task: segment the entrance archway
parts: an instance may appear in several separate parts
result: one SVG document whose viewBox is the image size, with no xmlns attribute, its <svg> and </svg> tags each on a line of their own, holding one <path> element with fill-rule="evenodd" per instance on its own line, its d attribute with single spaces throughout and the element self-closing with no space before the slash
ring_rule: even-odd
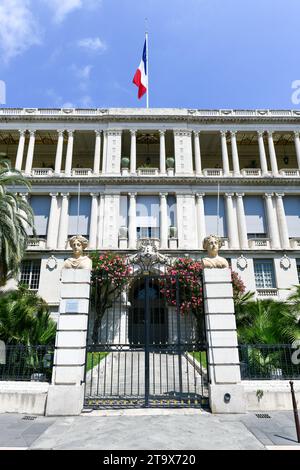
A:
<svg viewBox="0 0 300 470">
<path fill-rule="evenodd" d="M 145 313 L 146 309 L 146 301 L 149 309 L 149 323 L 148 327 L 149 331 L 149 335 L 148 340 L 150 344 L 165 344 L 168 339 L 168 322 L 167 307 L 164 299 L 160 292 L 160 289 L 157 281 L 151 278 L 147 284 L 144 278 L 138 278 L 132 287 L 130 295 L 130 300 L 131 306 L 129 312 L 129 320 L 128 327 L 129 343 L 133 345 L 145 345 L 146 323 Z"/>
</svg>

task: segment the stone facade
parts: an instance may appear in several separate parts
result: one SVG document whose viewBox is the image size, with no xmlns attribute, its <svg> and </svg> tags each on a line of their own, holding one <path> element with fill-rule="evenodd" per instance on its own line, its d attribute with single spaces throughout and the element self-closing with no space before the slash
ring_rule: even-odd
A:
<svg viewBox="0 0 300 470">
<path fill-rule="evenodd" d="M 39 282 L 31 285 L 32 265 L 27 264 L 27 273 L 21 275 L 51 306 L 53 313 L 58 312 L 60 275 L 64 259 L 69 256 L 68 237 L 78 230 L 89 239 L 89 249 L 114 250 L 124 253 L 132 253 L 137 249 L 140 238 L 154 238 L 162 253 L 200 258 L 204 255 L 202 244 L 203 238 L 212 232 L 219 233 L 223 240 L 222 256 L 226 257 L 242 278 L 248 290 L 255 290 L 258 297 L 286 298 L 292 285 L 299 283 L 300 259 L 300 138 L 300 115 L 298 111 L 240 110 L 136 109 L 0 109 L 0 151 L 6 154 L 12 165 L 27 175 L 32 185 L 32 192 L 27 196 L 35 211 L 39 235 L 30 241 L 26 257 L 28 261 L 41 260 Z M 80 190 L 80 217 L 76 219 L 78 190 Z M 170 226 L 176 226 L 176 236 L 171 235 Z M 146 212 L 141 214 L 143 204 Z"/>
</svg>

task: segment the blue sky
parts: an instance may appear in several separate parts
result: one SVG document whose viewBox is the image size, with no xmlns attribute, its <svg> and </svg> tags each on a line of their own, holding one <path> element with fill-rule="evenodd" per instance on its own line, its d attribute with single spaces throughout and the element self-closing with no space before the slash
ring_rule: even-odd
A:
<svg viewBox="0 0 300 470">
<path fill-rule="evenodd" d="M 11 107 L 141 107 L 145 106 L 145 99 L 137 100 L 137 89 L 132 83 L 132 78 L 141 58 L 145 27 L 144 17 L 148 17 L 149 39 L 149 83 L 151 107 L 224 108 L 299 108 L 300 104 L 292 101 L 292 83 L 300 78 L 300 0 L 0 0 L 0 79 L 6 82 L 6 106 Z"/>
</svg>

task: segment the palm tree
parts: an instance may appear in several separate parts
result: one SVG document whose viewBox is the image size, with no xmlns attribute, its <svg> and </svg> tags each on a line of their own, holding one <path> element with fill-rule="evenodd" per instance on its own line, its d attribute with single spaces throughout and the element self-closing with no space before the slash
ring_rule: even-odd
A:
<svg viewBox="0 0 300 470">
<path fill-rule="evenodd" d="M 1 222 L 0 227 L 0 286 L 6 285 L 7 280 L 15 276 L 18 270 L 21 261 L 27 246 L 27 232 L 30 228 L 34 233 L 34 217 L 33 212 L 30 206 L 21 196 L 10 191 L 7 189 L 15 185 L 24 186 L 30 190 L 30 185 L 22 174 L 18 170 L 12 169 L 7 161 L 0 161 L 0 218 Z"/>
<path fill-rule="evenodd" d="M 288 302 L 275 301 L 271 299 L 258 300 L 247 302 L 240 307 L 237 313 L 237 325 L 238 335 L 240 343 L 251 344 L 276 344 L 291 343 L 295 340 L 300 338 L 300 327 L 297 316 L 294 311 L 290 306 Z"/>
<path fill-rule="evenodd" d="M 294 287 L 295 289 L 288 298 L 287 300 L 289 303 L 295 314 L 298 318 L 300 321 L 300 285 L 295 285 Z"/>
<path fill-rule="evenodd" d="M 55 339 L 56 327 L 55 322 L 51 319 L 48 304 L 34 292 L 30 291 L 26 286 L 19 286 L 19 289 L 6 293 L 0 297 L 0 340 L 4 341 L 7 345 L 21 344 L 26 345 L 44 345 L 53 344 Z"/>
</svg>

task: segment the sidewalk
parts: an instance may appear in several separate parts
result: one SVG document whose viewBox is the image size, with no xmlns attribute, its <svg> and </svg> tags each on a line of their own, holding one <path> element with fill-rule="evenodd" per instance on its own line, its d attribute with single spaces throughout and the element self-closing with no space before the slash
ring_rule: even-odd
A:
<svg viewBox="0 0 300 470">
<path fill-rule="evenodd" d="M 76 417 L 57 418 L 37 417 L 32 420 L 24 419 L 23 415 L 7 414 L 0 415 L 0 448 L 49 449 L 72 449 L 137 450 L 141 449 L 152 450 L 156 449 L 161 450 L 236 449 L 247 450 L 275 448 L 281 446 L 300 449 L 300 445 L 296 441 L 296 435 L 292 412 L 268 412 L 269 418 L 259 418 L 253 413 L 242 415 L 212 415 L 206 411 L 189 409 L 185 410 L 158 410 L 154 409 L 144 410 L 97 411 Z"/>
</svg>

